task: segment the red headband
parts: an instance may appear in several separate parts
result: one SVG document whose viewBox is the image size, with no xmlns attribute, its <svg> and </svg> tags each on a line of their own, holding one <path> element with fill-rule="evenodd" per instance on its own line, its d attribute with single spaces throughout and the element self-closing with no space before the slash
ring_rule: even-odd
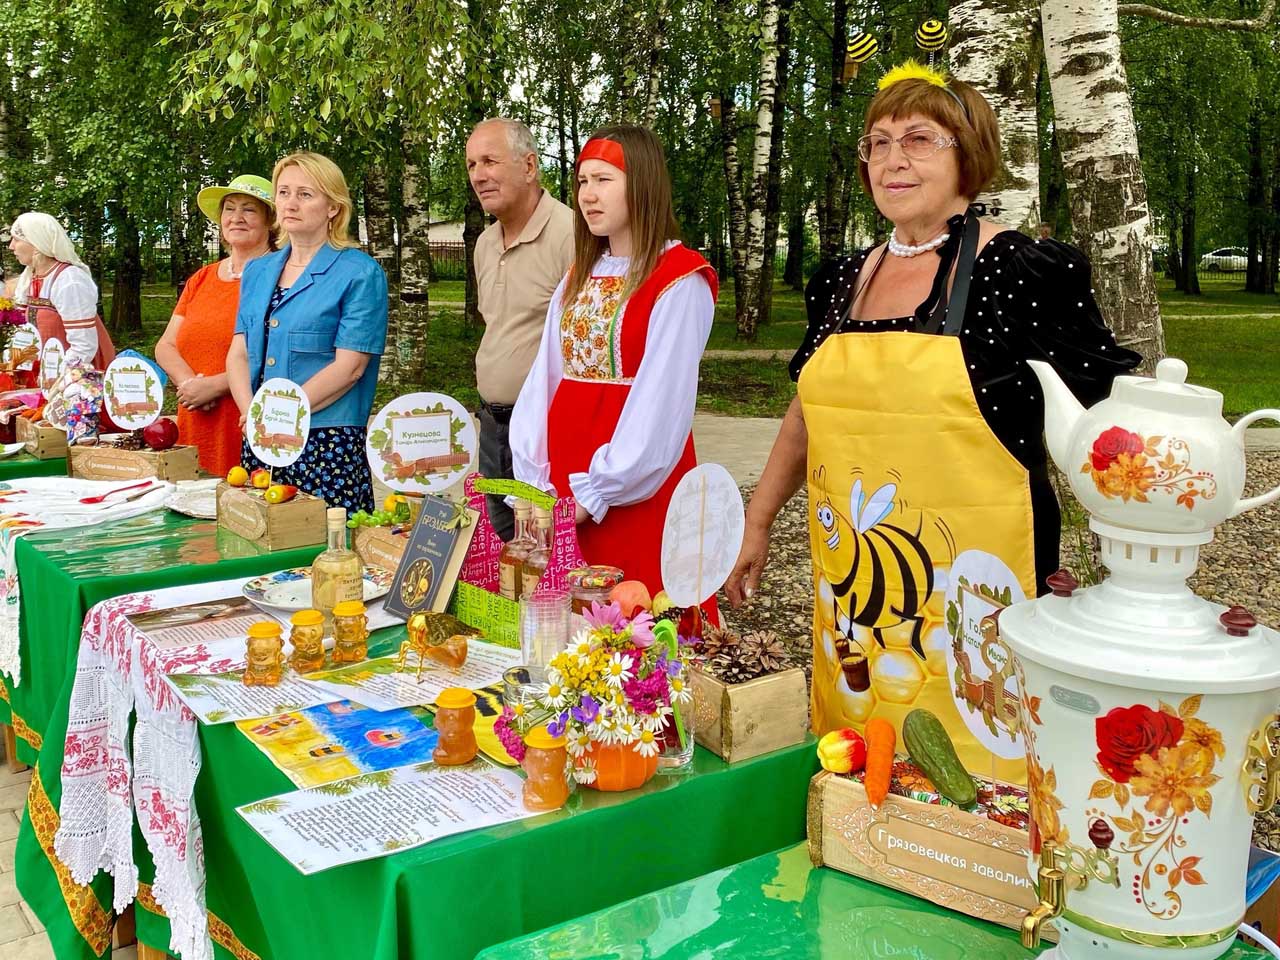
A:
<svg viewBox="0 0 1280 960">
<path fill-rule="evenodd" d="M 593 138 L 585 144 L 577 160 L 575 169 L 579 168 L 584 161 L 590 159 L 598 159 L 610 164 L 625 172 L 626 168 L 624 152 L 621 144 L 613 140 L 602 138 Z"/>
</svg>

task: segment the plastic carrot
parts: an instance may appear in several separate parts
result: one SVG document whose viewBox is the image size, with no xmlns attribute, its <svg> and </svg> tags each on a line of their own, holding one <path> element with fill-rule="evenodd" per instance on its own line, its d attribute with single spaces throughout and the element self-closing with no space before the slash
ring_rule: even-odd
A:
<svg viewBox="0 0 1280 960">
<path fill-rule="evenodd" d="M 881 717 L 873 717 L 866 724 L 864 732 L 867 745 L 867 755 L 865 767 L 864 785 L 870 805 L 876 811 L 888 795 L 896 742 L 896 733 L 891 723 Z"/>
</svg>

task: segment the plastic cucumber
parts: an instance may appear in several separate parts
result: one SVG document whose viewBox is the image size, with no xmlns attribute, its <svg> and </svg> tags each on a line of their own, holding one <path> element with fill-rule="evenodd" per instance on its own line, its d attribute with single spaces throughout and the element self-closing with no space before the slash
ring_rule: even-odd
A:
<svg viewBox="0 0 1280 960">
<path fill-rule="evenodd" d="M 939 719 L 931 711 L 916 708 L 906 716 L 902 726 L 904 744 L 911 759 L 935 785 L 941 795 L 962 807 L 968 807 L 976 802 L 977 792 L 975 783 L 958 758 L 952 741 Z"/>
</svg>

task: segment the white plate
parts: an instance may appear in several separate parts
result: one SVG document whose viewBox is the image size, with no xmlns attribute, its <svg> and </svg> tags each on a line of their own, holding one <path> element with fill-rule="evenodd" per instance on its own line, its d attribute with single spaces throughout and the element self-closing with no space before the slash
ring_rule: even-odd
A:
<svg viewBox="0 0 1280 960">
<path fill-rule="evenodd" d="M 8 458 L 17 454 L 25 448 L 25 442 L 20 442 L 16 443 L 11 443 L 0 445 L 0 459 Z"/>
<path fill-rule="evenodd" d="M 242 591 L 247 598 L 259 606 L 288 611 L 308 609 L 312 605 L 310 567 L 298 567 L 254 578 L 245 584 Z M 367 565 L 363 571 L 364 602 L 368 603 L 383 596 L 389 592 L 395 573 Z"/>
<path fill-rule="evenodd" d="M 219 481 L 214 479 L 198 481 L 181 481 L 166 501 L 166 506 L 171 510 L 184 515 L 202 519 L 216 519 L 217 513 L 215 492 Z"/>
</svg>

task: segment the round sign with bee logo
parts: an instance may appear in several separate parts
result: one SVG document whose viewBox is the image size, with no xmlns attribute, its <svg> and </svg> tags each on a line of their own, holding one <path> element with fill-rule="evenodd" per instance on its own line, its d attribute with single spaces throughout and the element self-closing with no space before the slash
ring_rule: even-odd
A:
<svg viewBox="0 0 1280 960">
<path fill-rule="evenodd" d="M 1018 692 L 1012 657 L 1008 648 L 999 638 L 990 621 L 984 626 L 984 617 L 1026 598 L 1017 577 L 998 556 L 979 550 L 967 550 L 958 555 L 950 571 L 945 610 L 946 628 L 951 640 L 947 653 L 947 662 L 952 681 L 952 692 L 957 712 L 976 740 L 997 756 L 1008 759 L 1021 759 L 1024 751 L 1018 728 Z"/>
</svg>

